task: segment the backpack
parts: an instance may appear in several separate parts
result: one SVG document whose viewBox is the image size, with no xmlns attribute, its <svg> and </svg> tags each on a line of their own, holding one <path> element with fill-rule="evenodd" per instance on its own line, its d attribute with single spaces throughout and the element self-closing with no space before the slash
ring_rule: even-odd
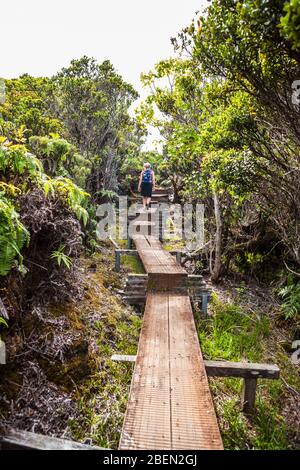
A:
<svg viewBox="0 0 300 470">
<path fill-rule="evenodd" d="M 142 181 L 145 183 L 151 183 L 152 181 L 152 170 L 150 169 L 148 169 L 143 171 L 143 177 Z"/>
</svg>

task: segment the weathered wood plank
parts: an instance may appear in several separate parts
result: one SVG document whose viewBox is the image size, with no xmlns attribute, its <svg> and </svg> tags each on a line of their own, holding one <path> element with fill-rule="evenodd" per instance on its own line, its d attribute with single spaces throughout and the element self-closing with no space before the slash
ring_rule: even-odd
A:
<svg viewBox="0 0 300 470">
<path fill-rule="evenodd" d="M 133 237 L 136 247 L 148 276 L 146 305 L 127 409 L 124 421 L 119 448 L 123 450 L 128 449 L 222 449 L 223 447 L 199 345 L 189 297 L 185 295 L 172 293 L 176 287 L 187 290 L 187 274 L 171 255 L 163 250 L 156 237 L 146 237 Z"/>
<path fill-rule="evenodd" d="M 169 329 L 171 398 L 172 426 L 172 449 L 186 449 L 219 450 L 223 448 L 222 441 L 207 378 L 200 348 L 189 298 L 186 296 L 169 293 Z"/>
<path fill-rule="evenodd" d="M 138 255 L 138 251 L 135 249 L 116 249 L 115 252 L 119 252 L 122 255 Z"/>
<path fill-rule="evenodd" d="M 77 442 L 54 437 L 47 436 L 31 432 L 13 429 L 9 429 L 6 434 L 7 435 L 1 437 L 1 450 L 101 450 L 100 447 L 82 444 Z"/>
<path fill-rule="evenodd" d="M 123 450 L 134 449 L 171 449 L 171 427 L 169 398 L 170 392 L 168 343 L 168 295 L 160 293 L 148 294 L 143 324 L 140 336 L 138 351 L 125 418 L 121 435 L 119 449 Z"/>
<path fill-rule="evenodd" d="M 206 360 L 205 365 L 207 372 L 208 376 L 228 377 L 253 378 L 278 379 L 280 375 L 280 370 L 278 366 L 273 364 L 265 364 L 255 363 L 239 362 L 217 361 L 212 361 Z"/>
<path fill-rule="evenodd" d="M 203 360 L 208 377 L 225 377 L 250 378 L 260 378 L 273 380 L 280 378 L 280 370 L 277 365 L 271 364 L 250 363 L 240 362 L 219 361 Z M 110 358 L 115 361 L 127 361 L 134 362 L 136 358 L 136 355 L 121 355 L 115 354 Z"/>
</svg>

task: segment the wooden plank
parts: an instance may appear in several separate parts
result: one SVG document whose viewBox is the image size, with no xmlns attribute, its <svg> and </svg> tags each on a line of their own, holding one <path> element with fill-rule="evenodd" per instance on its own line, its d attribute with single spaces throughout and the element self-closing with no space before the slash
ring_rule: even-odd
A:
<svg viewBox="0 0 300 470">
<path fill-rule="evenodd" d="M 136 249 L 116 249 L 115 252 L 119 252 L 122 255 L 138 255 L 138 253 Z"/>
<path fill-rule="evenodd" d="M 149 286 L 153 289 L 171 289 L 182 283 L 187 276 L 186 272 L 176 261 L 171 254 L 163 250 L 160 242 L 152 237 L 146 237 L 144 238 L 140 237 L 134 239 L 135 244 L 144 267 L 149 276 Z"/>
<path fill-rule="evenodd" d="M 100 447 L 82 444 L 77 442 L 54 437 L 47 436 L 26 431 L 13 429 L 9 429 L 6 434 L 7 435 L 1 437 L 1 450 L 101 450 Z"/>
<path fill-rule="evenodd" d="M 111 356 L 111 360 L 118 362 L 135 362 L 137 356 L 135 355 L 129 355 L 115 354 Z"/>
<path fill-rule="evenodd" d="M 217 361 L 211 361 L 205 360 L 205 365 L 208 376 L 229 377 L 254 378 L 278 379 L 280 375 L 280 370 L 277 365 L 271 364 L 263 364 L 255 363 L 239 362 Z"/>
<path fill-rule="evenodd" d="M 123 450 L 130 449 L 223 449 L 221 438 L 196 331 L 190 301 L 187 295 L 171 294 L 175 287 L 187 287 L 187 273 L 175 260 L 170 253 L 165 252 L 158 240 L 150 236 L 134 237 L 136 247 L 148 276 L 148 290 L 145 311 L 127 409 L 122 430 L 119 448 Z"/>
<path fill-rule="evenodd" d="M 171 449 L 170 409 L 169 401 L 170 387 L 168 370 L 169 366 L 168 343 L 168 297 L 165 293 L 148 294 L 140 337 L 137 356 L 125 418 L 121 435 L 119 449 L 125 450 L 130 449 Z"/>
<path fill-rule="evenodd" d="M 200 349 L 190 302 L 188 296 L 179 296 L 175 294 L 169 294 L 170 361 L 171 400 L 172 420 L 172 449 L 213 449 L 218 450 L 223 449 L 222 441 L 219 429 Z"/>
<path fill-rule="evenodd" d="M 126 415 L 119 448 L 123 450 L 128 449 L 223 449 L 203 363 L 201 367 L 200 351 L 190 305 L 187 296 L 175 296 L 169 293 L 154 293 L 148 295 L 137 357 Z"/>
<path fill-rule="evenodd" d="M 174 273 L 170 274 L 162 272 L 164 273 L 149 273 L 148 289 L 155 291 L 169 291 L 176 290 L 180 287 L 184 289 L 185 293 L 187 293 L 187 289 L 184 285 L 184 281 L 187 275 L 183 273 Z"/>
<path fill-rule="evenodd" d="M 206 282 L 205 281 L 202 276 L 194 275 L 188 275 L 186 279 L 187 281 L 187 286 L 191 288 L 201 288 L 205 287 L 205 289 L 207 292 L 211 291 L 211 288 L 207 286 Z M 143 281 L 147 283 L 148 278 L 148 274 L 141 274 L 129 273 L 128 272 L 127 277 L 128 282 L 131 282 L 136 280 Z"/>
</svg>

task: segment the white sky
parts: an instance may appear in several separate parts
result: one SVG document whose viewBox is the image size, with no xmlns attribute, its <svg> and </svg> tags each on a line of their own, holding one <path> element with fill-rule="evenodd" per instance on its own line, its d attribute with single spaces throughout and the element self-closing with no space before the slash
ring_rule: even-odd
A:
<svg viewBox="0 0 300 470">
<path fill-rule="evenodd" d="M 139 93 L 144 96 L 139 79 L 140 73 L 149 71 L 159 60 L 169 57 L 172 53 L 170 38 L 190 23 L 197 10 L 201 11 L 207 0 L 73 0 L 12 0 L 0 2 L 0 31 L 1 45 L 0 78 L 14 78 L 26 72 L 34 76 L 52 76 L 73 59 L 86 55 L 95 57 L 99 62 L 109 59 L 124 79 L 133 84 Z"/>
</svg>

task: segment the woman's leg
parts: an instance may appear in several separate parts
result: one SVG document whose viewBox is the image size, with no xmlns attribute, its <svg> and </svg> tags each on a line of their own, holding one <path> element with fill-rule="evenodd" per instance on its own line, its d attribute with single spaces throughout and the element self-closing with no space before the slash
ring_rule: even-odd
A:
<svg viewBox="0 0 300 470">
<path fill-rule="evenodd" d="M 151 201 L 151 197 L 148 197 L 147 200 L 147 206 L 150 207 Z"/>
<path fill-rule="evenodd" d="M 143 197 L 143 208 L 146 209 L 147 203 L 147 197 Z"/>
</svg>

